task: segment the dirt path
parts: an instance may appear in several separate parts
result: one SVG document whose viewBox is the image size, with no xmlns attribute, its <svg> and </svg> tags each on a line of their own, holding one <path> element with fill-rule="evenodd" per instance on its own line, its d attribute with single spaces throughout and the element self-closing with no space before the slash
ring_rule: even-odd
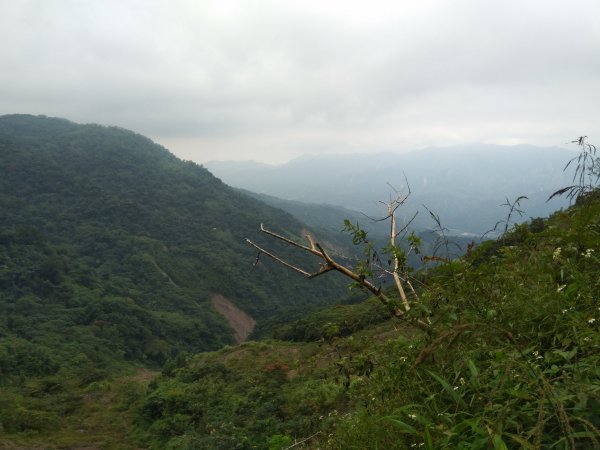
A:
<svg viewBox="0 0 600 450">
<path fill-rule="evenodd" d="M 244 342 L 253 330 L 257 322 L 250 316 L 242 310 L 238 308 L 230 301 L 218 293 L 212 296 L 212 303 L 217 312 L 223 316 L 228 322 L 235 332 L 234 338 L 238 344 Z"/>
</svg>

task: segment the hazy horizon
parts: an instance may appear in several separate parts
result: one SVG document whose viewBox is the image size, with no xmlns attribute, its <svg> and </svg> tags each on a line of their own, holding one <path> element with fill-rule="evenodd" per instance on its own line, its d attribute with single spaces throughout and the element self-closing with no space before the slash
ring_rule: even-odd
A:
<svg viewBox="0 0 600 450">
<path fill-rule="evenodd" d="M 0 57 L 4 65 L 0 74 L 0 114 L 23 113 L 62 117 L 80 123 L 97 123 L 123 127 L 150 137 L 180 157 L 201 163 L 213 160 L 253 160 L 279 164 L 304 154 L 394 152 L 470 143 L 557 146 L 586 134 L 592 143 L 600 141 L 600 63 L 600 29 L 595 22 L 600 14 L 600 2 L 592 0 L 459 1 L 425 0 L 421 2 L 288 0 L 284 3 L 272 0 L 203 2 L 146 0 L 90 2 L 18 0 L 0 3 Z"/>
<path fill-rule="evenodd" d="M 470 143 L 442 146 L 430 146 L 402 151 L 385 150 L 383 151 L 371 150 L 359 151 L 343 153 L 327 152 L 329 153 L 305 153 L 297 155 L 283 161 L 276 162 L 262 161 L 255 159 L 248 158 L 244 159 L 208 159 L 200 164 L 221 163 L 253 163 L 275 167 L 284 165 L 299 160 L 312 158 L 317 159 L 323 156 L 334 158 L 355 157 L 361 157 L 366 155 L 374 157 L 379 156 L 397 157 L 413 153 L 425 151 L 446 151 L 451 152 L 456 149 L 467 150 L 484 151 L 492 147 L 496 147 L 502 149 L 513 149 L 519 147 L 530 147 L 534 149 L 552 149 L 569 151 L 576 154 L 580 149 L 575 142 L 566 142 L 561 145 L 552 145 L 544 146 L 525 143 L 504 145 L 500 144 Z"/>
</svg>

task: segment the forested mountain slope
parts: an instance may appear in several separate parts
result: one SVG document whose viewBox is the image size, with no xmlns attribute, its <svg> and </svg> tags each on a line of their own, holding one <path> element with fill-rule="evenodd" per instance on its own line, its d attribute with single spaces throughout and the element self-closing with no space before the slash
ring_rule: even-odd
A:
<svg viewBox="0 0 600 450">
<path fill-rule="evenodd" d="M 284 271 L 272 270 L 268 260 L 252 268 L 256 253 L 243 241 L 247 236 L 259 241 L 258 229 L 261 222 L 289 233 L 300 233 L 304 226 L 291 216 L 233 190 L 194 163 L 182 161 L 148 139 L 121 128 L 77 124 L 61 119 L 23 115 L 0 116 L 0 333 L 0 355 L 2 374 L 58 370 L 57 353 L 63 348 L 65 361 L 80 353 L 97 360 L 120 358 L 159 363 L 180 350 L 203 351 L 233 342 L 233 332 L 212 306 L 211 295 L 223 295 L 261 323 L 297 316 L 302 312 L 333 302 L 345 292 L 345 281 L 335 277 L 314 284 Z M 29 361 L 29 353 L 43 355 L 51 363 Z"/>
<path fill-rule="evenodd" d="M 240 243 L 246 234 L 260 242 L 255 230 L 261 219 L 297 234 L 303 226 L 289 216 L 229 189 L 197 165 L 182 162 L 145 138 L 123 130 L 28 116 L 0 117 L 0 209 L 0 448 L 55 449 L 286 449 L 428 449 L 597 448 L 600 441 L 600 276 L 600 196 L 591 188 L 568 210 L 513 227 L 496 241 L 488 241 L 459 259 L 414 274 L 410 311 L 403 320 L 395 318 L 374 298 L 363 303 L 331 307 L 308 314 L 309 307 L 329 302 L 321 284 L 346 283 L 331 277 L 306 281 L 264 260 L 252 271 L 239 261 L 254 261 L 254 253 Z M 231 332 L 209 303 L 215 292 L 228 298 L 262 322 L 283 314 L 302 316 L 299 320 L 272 328 L 272 340 L 254 341 L 197 354 L 191 353 L 232 341 Z M 159 364 L 169 357 L 158 373 L 139 366 L 141 362 Z"/>
<path fill-rule="evenodd" d="M 521 224 L 498 240 L 485 242 L 472 255 L 421 274 L 409 316 L 427 322 L 428 327 L 413 327 L 409 320 L 392 319 L 374 298 L 362 304 L 332 308 L 312 314 L 279 330 L 278 337 L 290 340 L 254 342 L 181 359 L 165 369 L 136 406 L 141 442 L 153 449 L 327 449 L 344 450 L 425 448 L 430 449 L 597 449 L 600 441 L 600 197 L 597 190 L 567 210 L 555 213 L 550 219 Z"/>
</svg>

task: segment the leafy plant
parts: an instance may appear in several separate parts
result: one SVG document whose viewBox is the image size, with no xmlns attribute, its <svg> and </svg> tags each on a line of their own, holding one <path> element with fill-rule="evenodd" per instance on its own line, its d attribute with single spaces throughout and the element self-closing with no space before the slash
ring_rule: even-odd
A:
<svg viewBox="0 0 600 450">
<path fill-rule="evenodd" d="M 571 142 L 580 147 L 580 152 L 578 156 L 572 158 L 564 167 L 563 171 L 567 170 L 569 166 L 576 164 L 573 180 L 576 184 L 562 188 L 556 191 L 549 197 L 547 201 L 557 196 L 566 195 L 569 200 L 572 201 L 582 197 L 586 194 L 592 192 L 600 179 L 600 158 L 596 156 L 597 151 L 597 147 L 587 142 L 587 136 L 582 136 Z"/>
</svg>

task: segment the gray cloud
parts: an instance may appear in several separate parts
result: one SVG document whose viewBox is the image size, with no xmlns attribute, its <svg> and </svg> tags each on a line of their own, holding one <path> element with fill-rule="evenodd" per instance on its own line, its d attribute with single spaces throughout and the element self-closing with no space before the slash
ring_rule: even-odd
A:
<svg viewBox="0 0 600 450">
<path fill-rule="evenodd" d="M 600 29 L 595 22 L 600 13 L 600 4 L 596 0 L 446 1 L 285 1 L 111 1 L 97 2 L 56 0 L 50 2 L 18 1 L 0 3 L 0 114 L 18 112 L 63 116 L 76 121 L 119 125 L 146 134 L 187 159 L 251 158 L 279 162 L 305 152 L 398 150 L 468 142 L 559 144 L 581 133 L 600 136 L 600 57 Z"/>
</svg>

